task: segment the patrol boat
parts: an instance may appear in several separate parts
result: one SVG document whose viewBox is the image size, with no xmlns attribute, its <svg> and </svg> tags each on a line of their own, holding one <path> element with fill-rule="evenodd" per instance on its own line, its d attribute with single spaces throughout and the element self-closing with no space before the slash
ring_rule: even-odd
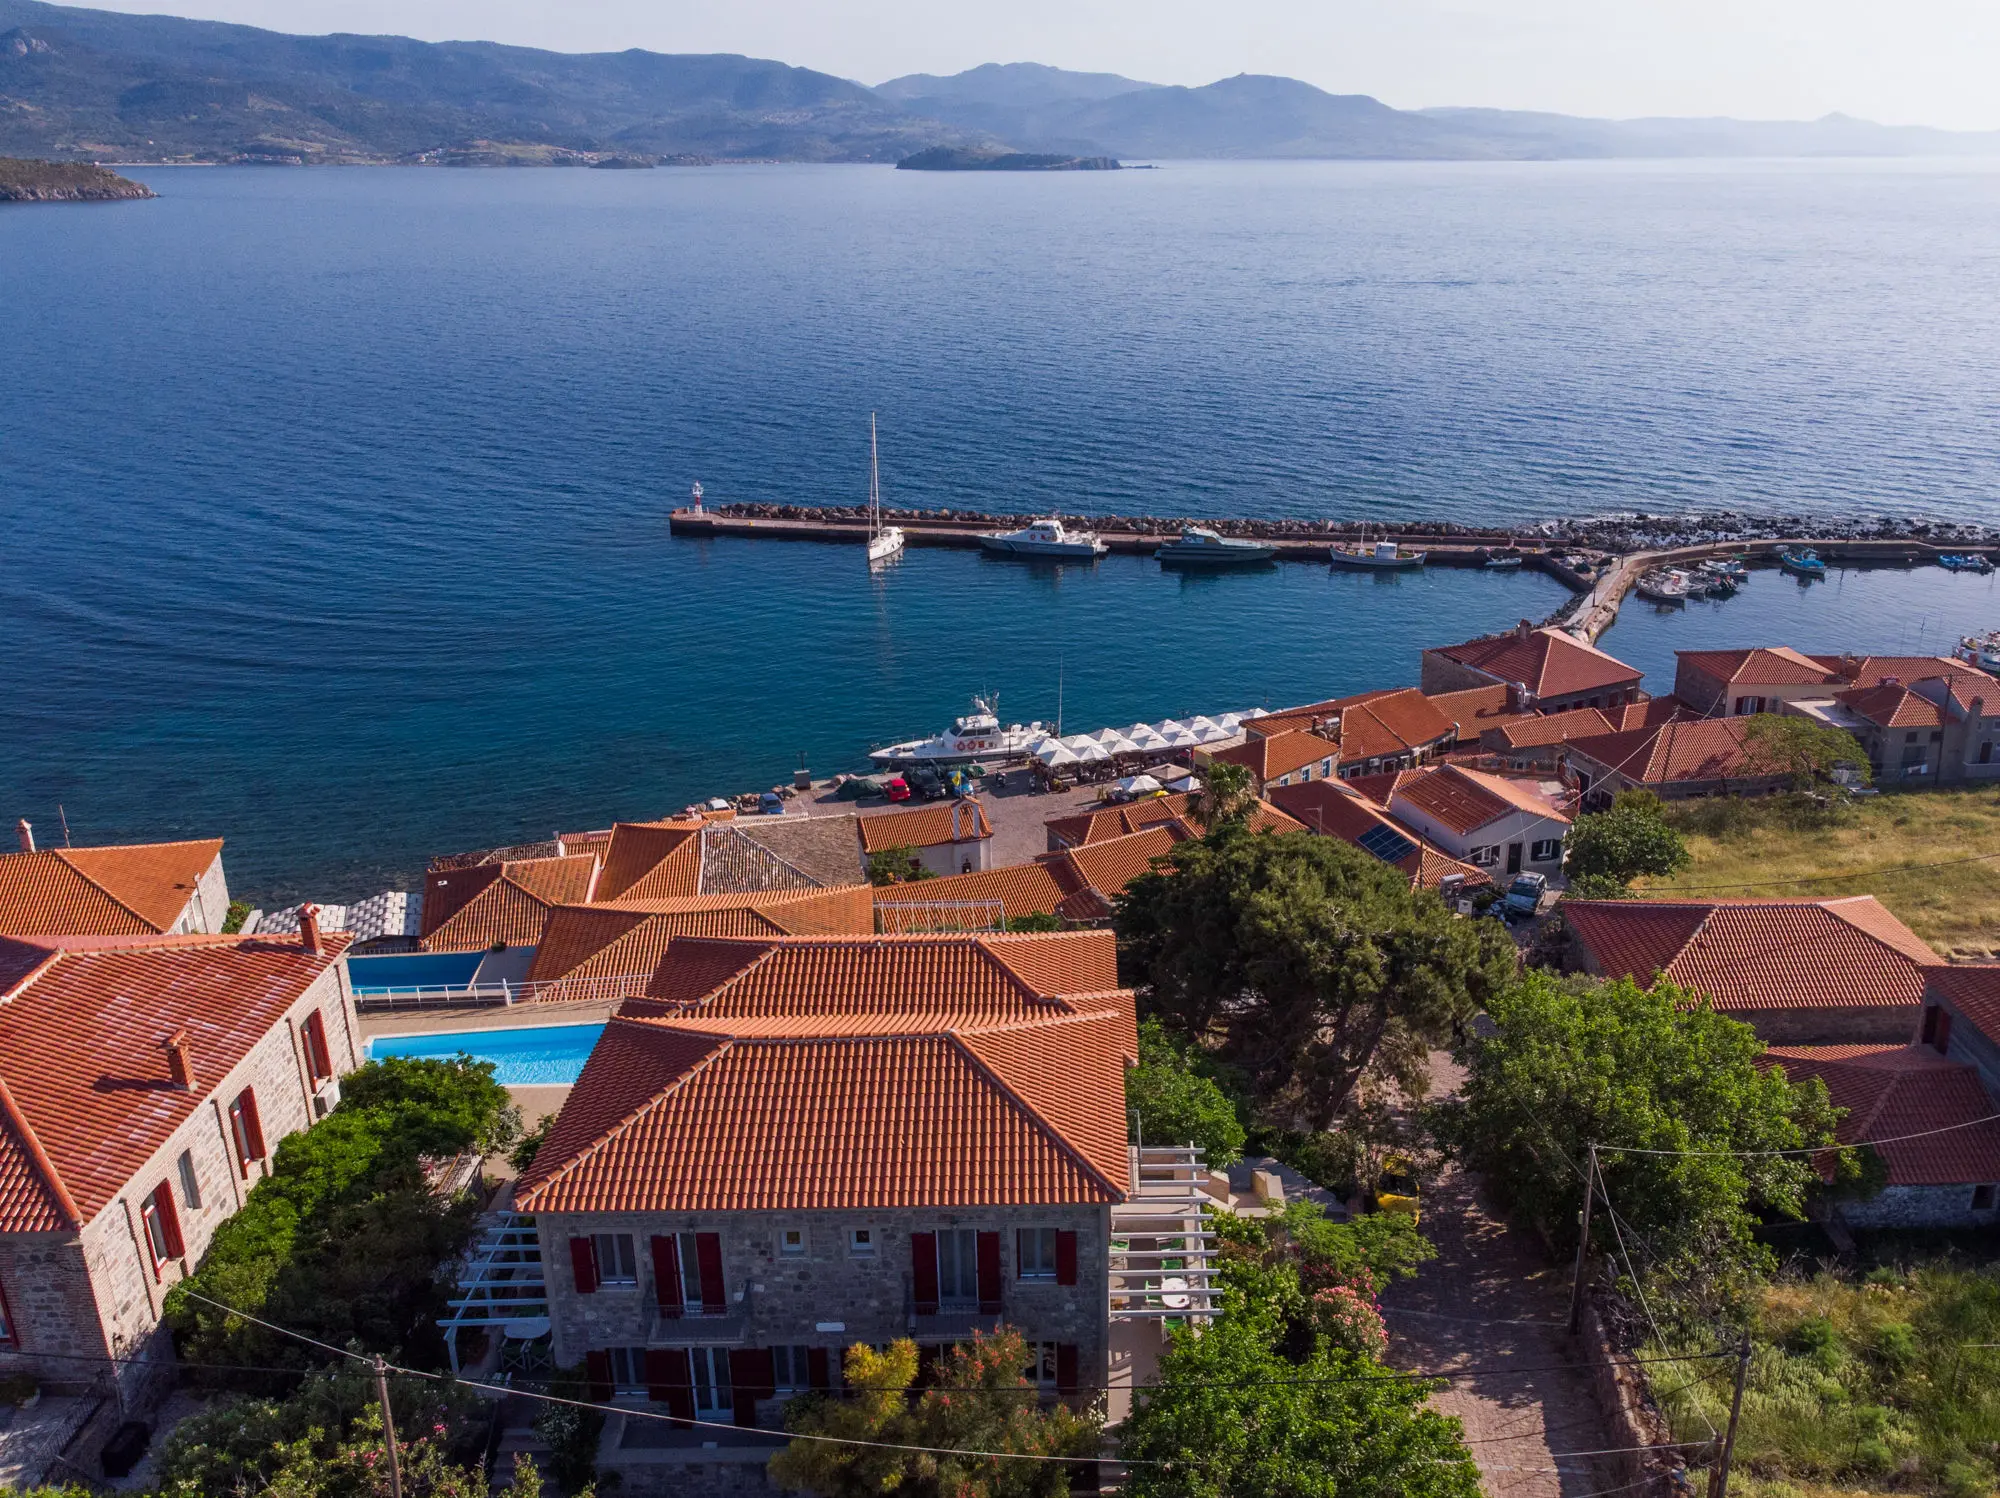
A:
<svg viewBox="0 0 2000 1498">
<path fill-rule="evenodd" d="M 869 759 L 880 767 L 907 768 L 921 765 L 948 766 L 975 763 L 1015 763 L 1025 760 L 1047 736 L 1040 722 L 1002 727 L 997 715 L 997 698 L 973 697 L 973 712 L 956 718 L 949 729 L 928 739 L 908 741 L 870 750 Z"/>
<path fill-rule="evenodd" d="M 1110 548 L 1094 532 L 1069 530 L 1057 517 L 1034 519 L 1028 526 L 1013 531 L 980 533 L 979 540 L 983 550 L 1000 554 L 1055 559 L 1092 560 L 1105 554 Z"/>
</svg>

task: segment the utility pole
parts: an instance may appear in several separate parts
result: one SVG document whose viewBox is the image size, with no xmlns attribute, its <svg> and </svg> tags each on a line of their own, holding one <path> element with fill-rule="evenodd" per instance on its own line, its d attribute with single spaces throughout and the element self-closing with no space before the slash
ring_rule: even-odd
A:
<svg viewBox="0 0 2000 1498">
<path fill-rule="evenodd" d="M 1589 1246 L 1591 1215 L 1596 1188 L 1597 1166 L 1597 1147 L 1594 1143 L 1590 1146 L 1579 1226 L 1579 1241 L 1574 1268 L 1572 1296 L 1569 1319 L 1569 1331 L 1573 1335 L 1580 1331 L 1584 1297 L 1586 1264 Z"/>
<path fill-rule="evenodd" d="M 390 1492 L 391 1498 L 403 1498 L 399 1456 L 387 1381 L 385 1360 L 378 1354 L 374 1360 L 378 1396 L 382 1412 Z"/>
<path fill-rule="evenodd" d="M 1740 1346 L 1730 1413 L 1719 1464 L 1712 1475 L 1708 1498 L 1727 1498 L 1728 1484 L 1741 1407 L 1751 1358 L 1752 1344 L 1750 1334 L 1745 1331 Z"/>
</svg>

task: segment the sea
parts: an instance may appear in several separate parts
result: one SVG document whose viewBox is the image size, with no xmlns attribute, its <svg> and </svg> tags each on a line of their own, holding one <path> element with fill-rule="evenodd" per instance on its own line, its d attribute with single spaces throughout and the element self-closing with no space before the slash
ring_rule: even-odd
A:
<svg viewBox="0 0 2000 1498">
<path fill-rule="evenodd" d="M 232 890 L 264 905 L 411 887 L 428 856 L 670 813 L 697 797 L 859 767 L 870 744 L 934 731 L 986 691 L 1007 718 L 1080 728 L 1307 700 L 1416 680 L 1419 649 L 1547 615 L 1566 595 L 1550 578 L 1443 571 L 1380 579 L 1295 563 L 1237 576 L 1178 577 L 1139 557 L 1059 570 L 926 549 L 873 576 L 854 547 L 670 538 L 666 518 L 698 479 L 712 502 L 858 503 L 867 493 L 869 414 L 876 413 L 889 505 L 1118 514 L 1426 518 L 1524 526 L 1548 517 L 1705 509 L 2000 521 L 2000 162 L 1162 163 L 1156 171 L 1042 175 L 901 173 L 882 167 L 754 165 L 648 171 L 132 168 L 158 201 L 0 209 L 0 819 L 82 842 L 223 835 Z M 1926 571 L 1848 571 L 1810 587 L 1764 572 L 1735 600 L 1662 612 L 1634 601 L 1602 643 L 1669 688 L 1676 648 L 1784 642 L 1810 649 L 1935 650 L 2000 623 L 1995 580 Z"/>
</svg>

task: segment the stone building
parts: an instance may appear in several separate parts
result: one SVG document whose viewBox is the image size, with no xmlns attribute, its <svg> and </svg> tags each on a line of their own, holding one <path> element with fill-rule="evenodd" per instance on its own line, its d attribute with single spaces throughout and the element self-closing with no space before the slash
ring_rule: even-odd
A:
<svg viewBox="0 0 2000 1498">
<path fill-rule="evenodd" d="M 19 851 L 0 856 L 0 935 L 22 936 L 187 934 L 220 932 L 227 916 L 229 898 L 221 860 L 222 839 L 75 848 L 38 848 L 32 826 L 24 819 L 17 823 Z"/>
<path fill-rule="evenodd" d="M 1536 628 L 1523 619 L 1515 630 L 1458 644 L 1427 649 L 1421 654 L 1421 691 L 1428 696 L 1461 693 L 1484 687 L 1506 687 L 1510 710 L 1548 712 L 1581 707 L 1609 709 L 1644 700 L 1643 672 L 1557 628 Z"/>
<path fill-rule="evenodd" d="M 1123 1089 L 1123 1069 L 1137 1059 L 1131 994 L 1116 990 L 1115 945 L 1108 931 L 1026 935 L 675 939 L 645 999 L 628 999 L 607 1027 L 515 1200 L 539 1232 L 555 1360 L 585 1366 L 605 1398 L 702 1424 L 685 1431 L 614 1417 L 599 1456 L 633 1492 L 755 1487 L 772 1442 L 747 1431 L 780 1427 L 783 1402 L 799 1392 L 837 1385 L 845 1348 L 913 1338 L 928 1369 L 941 1350 L 981 1329 L 1011 1324 L 1030 1342 L 1030 1373 L 1050 1398 L 1091 1396 L 1108 1384 L 1112 1354 L 1113 1210 L 1133 1192 Z"/>
<path fill-rule="evenodd" d="M 349 938 L 308 925 L 294 940 L 209 936 L 0 938 L 0 1373 L 25 1372 L 50 1385 L 101 1388 L 128 1411 L 150 1399 L 173 1352 L 159 1325 L 163 1298 L 200 1258 L 216 1230 L 267 1172 L 273 1148 L 337 1102 L 339 1077 L 357 1066 L 363 1049 L 341 958 Z"/>
</svg>

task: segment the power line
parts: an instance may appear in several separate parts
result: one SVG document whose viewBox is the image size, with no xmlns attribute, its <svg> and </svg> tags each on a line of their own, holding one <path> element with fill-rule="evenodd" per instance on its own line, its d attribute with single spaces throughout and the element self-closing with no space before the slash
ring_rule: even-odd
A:
<svg viewBox="0 0 2000 1498">
<path fill-rule="evenodd" d="M 1644 1148 L 1599 1144 L 1598 1148 L 1617 1152 L 1659 1156 L 1678 1156 L 1756 1158 L 1798 1155 L 1815 1155 L 1834 1150 L 1853 1149 L 1912 1141 L 2000 1121 L 2000 1112 L 1972 1120 L 1920 1132 L 1877 1139 L 1830 1143 L 1816 1146 L 1765 1150 L 1721 1150 Z"/>
<path fill-rule="evenodd" d="M 1946 868 L 2000 859 L 2000 851 L 1925 864 L 1902 864 L 1845 873 L 1722 885 L 1696 886 L 1677 886 L 1659 891 L 1662 898 L 1673 898 L 1686 893 L 1712 892 L 1826 882 L 1842 882 L 1881 876 Z"/>
</svg>

